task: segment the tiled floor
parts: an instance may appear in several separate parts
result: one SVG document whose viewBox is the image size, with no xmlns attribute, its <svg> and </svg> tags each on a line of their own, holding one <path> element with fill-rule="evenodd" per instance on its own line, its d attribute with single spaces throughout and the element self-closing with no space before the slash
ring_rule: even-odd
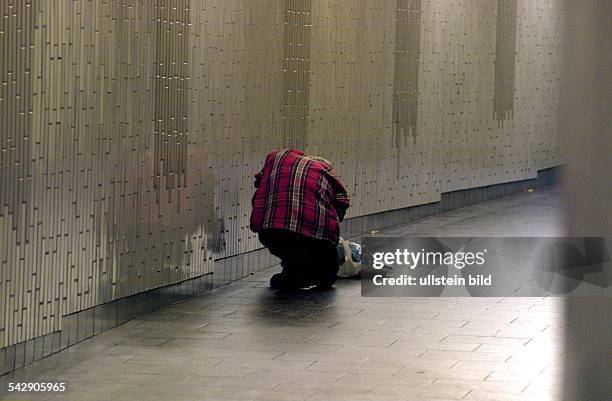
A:
<svg viewBox="0 0 612 401">
<path fill-rule="evenodd" d="M 276 293 L 268 288 L 267 280 L 275 272 L 273 268 L 220 289 L 142 317 L 0 379 L 3 397 L 8 382 L 62 381 L 67 383 L 68 392 L 16 398 L 63 400 L 209 400 L 217 399 L 300 400 L 416 400 L 421 401 L 466 400 L 474 401 L 557 400 L 561 371 L 563 311 L 560 299 L 510 298 L 361 298 L 359 281 L 340 281 L 332 291 L 303 291 L 291 294 Z M 522 194 L 458 210 L 385 231 L 418 235 L 529 236 L 553 236 L 562 234 L 560 196 L 555 190 Z"/>
</svg>

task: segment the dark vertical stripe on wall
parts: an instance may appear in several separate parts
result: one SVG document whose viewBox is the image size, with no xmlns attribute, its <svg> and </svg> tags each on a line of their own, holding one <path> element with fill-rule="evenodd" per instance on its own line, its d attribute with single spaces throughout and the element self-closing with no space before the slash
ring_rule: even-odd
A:
<svg viewBox="0 0 612 401">
<path fill-rule="evenodd" d="M 16 231 L 17 245 L 28 240 L 26 227 L 31 209 L 28 201 L 31 188 L 31 128 L 33 95 L 31 82 L 32 76 L 33 34 L 36 5 L 29 1 L 4 2 L 2 15 L 6 15 L 9 22 L 2 25 L 0 40 L 0 59 L 3 65 L 0 71 L 1 76 L 0 101 L 0 217 L 6 212 L 12 223 L 11 228 Z"/>
<path fill-rule="evenodd" d="M 308 108 L 310 69 L 310 41 L 312 14 L 312 0 L 285 0 L 284 64 L 283 69 L 283 92 L 282 105 L 283 133 L 285 147 L 290 148 L 304 149 L 307 143 Z"/>
<path fill-rule="evenodd" d="M 3 218 L 8 223 L 0 226 L 0 344 L 4 344 L 18 333 L 22 333 L 29 322 L 24 322 L 16 302 L 27 297 L 28 292 L 22 287 L 15 294 L 7 290 L 8 285 L 21 285 L 19 278 L 25 276 L 26 268 L 23 262 L 28 255 L 26 246 L 31 240 L 31 232 L 28 228 L 31 224 L 32 205 L 30 202 L 32 169 L 31 142 L 32 106 L 37 94 L 32 92 L 34 40 L 34 21 L 36 17 L 36 4 L 30 0 L 24 1 L 2 1 L 0 8 L 0 82 L 0 222 Z M 21 276 L 9 273 L 9 267 L 13 264 L 17 265 Z"/>
<path fill-rule="evenodd" d="M 405 146 L 410 135 L 416 144 L 417 126 L 418 94 L 418 87 L 420 56 L 421 14 L 421 0 L 397 0 L 396 13 L 396 35 L 394 57 L 393 124 L 393 135 L 395 148 L 402 146 L 402 140 Z"/>
<path fill-rule="evenodd" d="M 155 86 L 155 139 L 154 146 L 155 160 L 154 170 L 155 176 L 154 181 L 158 196 L 158 202 L 175 202 L 180 209 L 180 196 L 177 191 L 184 186 L 187 172 L 186 167 L 188 94 L 187 85 L 189 53 L 188 39 L 189 5 L 189 0 L 176 0 L 172 1 L 158 0 L 156 8 L 157 14 L 157 54 L 155 62 L 156 69 Z M 164 189 L 168 191 L 168 199 L 159 199 L 160 194 Z"/>
<path fill-rule="evenodd" d="M 494 106 L 495 117 L 499 122 L 513 118 L 514 106 L 515 74 L 516 48 L 517 14 L 517 0 L 498 0 L 497 9 L 496 46 L 495 71 Z"/>
</svg>

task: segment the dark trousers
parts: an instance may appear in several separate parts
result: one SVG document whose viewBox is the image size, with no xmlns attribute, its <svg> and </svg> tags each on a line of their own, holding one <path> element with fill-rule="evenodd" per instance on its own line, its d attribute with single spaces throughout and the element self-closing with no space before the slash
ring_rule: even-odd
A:
<svg viewBox="0 0 612 401">
<path fill-rule="evenodd" d="M 271 254 L 281 259 L 282 273 L 296 282 L 317 285 L 331 286 L 335 281 L 337 272 L 339 267 L 338 263 L 336 246 L 329 241 L 304 236 L 290 231 L 273 229 L 268 229 L 260 231 L 259 238 L 261 243 L 268 248 Z"/>
</svg>

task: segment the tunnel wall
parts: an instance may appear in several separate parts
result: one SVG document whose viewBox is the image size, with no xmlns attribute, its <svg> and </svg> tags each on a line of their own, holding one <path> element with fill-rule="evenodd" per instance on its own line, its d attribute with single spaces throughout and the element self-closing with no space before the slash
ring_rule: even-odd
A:
<svg viewBox="0 0 612 401">
<path fill-rule="evenodd" d="M 568 13 L 561 0 L 476 0 L 472 1 L 368 0 L 163 0 L 79 1 L 5 0 L 0 3 L 0 349 L 67 330 L 67 316 L 150 290 L 227 271 L 224 261 L 242 258 L 248 265 L 260 262 L 248 258 L 261 246 L 248 228 L 253 178 L 269 150 L 293 146 L 332 160 L 349 190 L 352 203 L 350 219 L 441 201 L 443 194 L 536 178 L 538 171 L 562 164 L 564 153 L 556 131 L 565 123 L 559 112 L 564 21 Z M 231 275 L 235 280 L 253 269 L 233 266 Z"/>
</svg>

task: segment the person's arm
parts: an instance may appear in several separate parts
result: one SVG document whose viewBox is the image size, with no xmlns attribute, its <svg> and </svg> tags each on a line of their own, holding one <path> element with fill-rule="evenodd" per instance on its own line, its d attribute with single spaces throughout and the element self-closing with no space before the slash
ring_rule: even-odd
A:
<svg viewBox="0 0 612 401">
<path fill-rule="evenodd" d="M 334 170 L 328 170 L 328 180 L 332 189 L 332 205 L 336 211 L 337 216 L 339 221 L 342 222 L 350 205 L 349 197 L 348 196 L 347 191 L 344 185 L 336 175 Z"/>
</svg>

